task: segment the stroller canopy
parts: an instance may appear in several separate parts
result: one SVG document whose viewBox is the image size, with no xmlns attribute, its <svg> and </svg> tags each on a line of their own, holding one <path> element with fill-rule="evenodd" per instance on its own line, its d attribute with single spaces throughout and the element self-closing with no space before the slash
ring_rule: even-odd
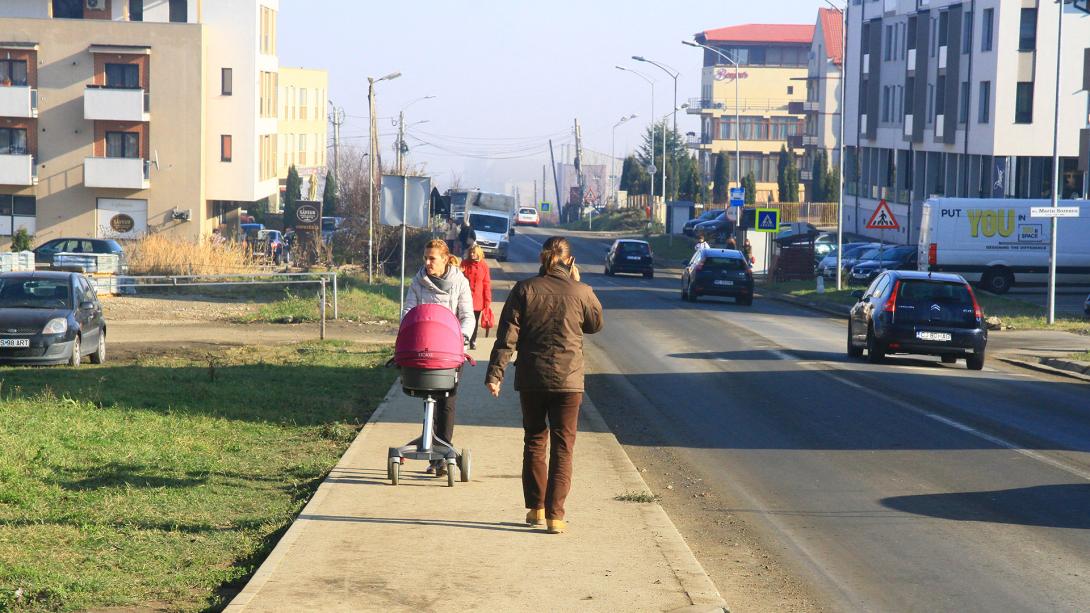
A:
<svg viewBox="0 0 1090 613">
<path fill-rule="evenodd" d="M 395 345 L 394 363 L 400 367 L 428 369 L 448 369 L 460 367 L 465 360 L 463 337 L 458 319 L 447 307 L 435 304 L 422 304 L 409 311 L 401 322 Z"/>
</svg>

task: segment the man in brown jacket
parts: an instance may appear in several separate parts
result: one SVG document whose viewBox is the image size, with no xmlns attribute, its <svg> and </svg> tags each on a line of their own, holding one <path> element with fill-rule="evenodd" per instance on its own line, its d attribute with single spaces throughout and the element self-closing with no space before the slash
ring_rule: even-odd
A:
<svg viewBox="0 0 1090 613">
<path fill-rule="evenodd" d="M 564 503 L 571 486 L 572 460 L 580 405 L 584 389 L 583 335 L 597 333 L 603 325 L 602 308 L 592 289 L 581 282 L 568 241 L 560 236 L 545 241 L 541 255 L 542 266 L 537 276 L 517 283 L 508 296 L 499 321 L 496 340 L 489 363 L 486 384 L 493 395 L 498 397 L 506 368 L 514 351 L 518 351 L 514 387 L 520 394 L 524 429 L 523 487 L 529 525 L 538 525 L 547 521 L 549 533 L 565 532 Z M 544 463 L 546 446 L 550 448 L 549 464 Z"/>
</svg>

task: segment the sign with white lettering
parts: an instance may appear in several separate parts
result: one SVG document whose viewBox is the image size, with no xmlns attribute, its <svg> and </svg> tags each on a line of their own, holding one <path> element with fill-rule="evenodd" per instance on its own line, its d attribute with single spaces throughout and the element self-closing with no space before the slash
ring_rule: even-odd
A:
<svg viewBox="0 0 1090 613">
<path fill-rule="evenodd" d="M 1057 217 L 1079 217 L 1079 207 L 1049 207 L 1031 207 L 1031 217 L 1042 217 L 1046 218 Z"/>
</svg>

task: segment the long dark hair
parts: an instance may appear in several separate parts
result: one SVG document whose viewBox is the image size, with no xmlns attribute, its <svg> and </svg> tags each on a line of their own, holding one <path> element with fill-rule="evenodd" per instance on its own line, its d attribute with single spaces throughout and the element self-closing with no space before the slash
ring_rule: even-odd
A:
<svg viewBox="0 0 1090 613">
<path fill-rule="evenodd" d="M 549 270 L 557 266 L 565 264 L 571 258 L 571 249 L 569 241 L 565 237 L 555 236 L 547 239 L 543 245 L 540 255 L 540 260 L 542 265 L 545 270 Z"/>
</svg>

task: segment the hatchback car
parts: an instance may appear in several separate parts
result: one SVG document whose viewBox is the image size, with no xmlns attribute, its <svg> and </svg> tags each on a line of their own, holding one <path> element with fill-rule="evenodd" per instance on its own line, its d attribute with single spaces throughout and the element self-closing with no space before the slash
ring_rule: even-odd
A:
<svg viewBox="0 0 1090 613">
<path fill-rule="evenodd" d="M 917 270 L 918 249 L 914 245 L 905 245 L 885 248 L 863 254 L 860 259 L 850 270 L 848 277 L 849 283 L 860 284 L 869 284 L 881 273 L 887 270 Z"/>
<path fill-rule="evenodd" d="M 536 227 L 540 225 L 540 217 L 538 212 L 535 208 L 523 207 L 524 208 L 519 208 L 516 217 L 516 225 L 523 225 L 534 226 Z"/>
<path fill-rule="evenodd" d="M 110 239 L 82 238 L 56 238 L 48 241 L 33 249 L 36 264 L 52 265 L 53 261 L 53 256 L 58 253 L 93 253 L 116 254 L 124 266 L 124 249 L 116 240 Z"/>
<path fill-rule="evenodd" d="M 888 353 L 939 355 L 944 363 L 953 363 L 964 357 L 969 369 L 978 370 L 983 368 L 987 338 L 987 330 L 981 308 L 969 284 L 960 275 L 914 271 L 887 271 L 880 274 L 865 291 L 859 290 L 853 293 L 857 300 L 850 313 L 847 337 L 847 354 L 852 357 L 861 357 L 865 349 L 871 363 L 881 362 Z"/>
<path fill-rule="evenodd" d="M 85 356 L 89 356 L 92 363 L 104 363 L 106 356 L 106 324 L 101 304 L 94 289 L 83 275 L 77 272 L 32 272 L 0 273 L 0 363 L 35 365 L 66 364 L 77 367 Z"/>
<path fill-rule="evenodd" d="M 605 275 L 610 276 L 620 273 L 627 273 L 642 274 L 647 278 L 653 278 L 654 274 L 653 255 L 650 245 L 645 241 L 624 239 L 614 241 L 610 248 L 606 250 Z"/>
<path fill-rule="evenodd" d="M 856 263 L 858 256 L 867 251 L 878 246 L 877 243 L 844 243 L 842 246 L 841 264 L 844 270 L 846 276 L 852 266 Z M 837 254 L 835 248 L 833 251 L 821 259 L 816 268 L 816 274 L 822 276 L 827 279 L 836 279 Z"/>
<path fill-rule="evenodd" d="M 752 304 L 754 284 L 752 270 L 749 263 L 740 251 L 727 249 L 703 249 L 694 254 L 689 263 L 683 271 L 681 296 L 683 300 L 694 302 L 701 296 L 719 296 L 735 298 L 736 303 L 747 306 Z"/>
</svg>

